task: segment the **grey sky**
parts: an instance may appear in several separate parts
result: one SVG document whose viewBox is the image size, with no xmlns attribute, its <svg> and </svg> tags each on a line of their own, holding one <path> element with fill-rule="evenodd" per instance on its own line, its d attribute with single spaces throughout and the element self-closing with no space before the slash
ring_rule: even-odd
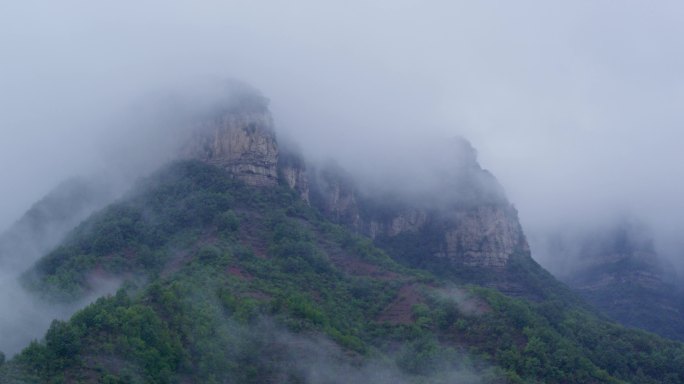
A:
<svg viewBox="0 0 684 384">
<path fill-rule="evenodd" d="M 683 138 L 684 68 L 684 5 L 679 1 L 388 1 L 72 1 L 48 2 L 27 0 L 0 4 L 0 229 L 8 227 L 33 202 L 66 176 L 96 170 L 108 161 L 102 157 L 118 128 L 112 122 L 131 112 L 148 93 L 200 79 L 234 77 L 251 83 L 270 97 L 277 125 L 313 157 L 333 156 L 352 169 L 371 159 L 407 156 L 405 144 L 423 135 L 465 135 L 479 151 L 481 163 L 498 177 L 517 206 L 526 229 L 533 231 L 568 221 L 596 220 L 617 210 L 631 209 L 642 215 L 673 243 L 684 224 Z"/>
</svg>

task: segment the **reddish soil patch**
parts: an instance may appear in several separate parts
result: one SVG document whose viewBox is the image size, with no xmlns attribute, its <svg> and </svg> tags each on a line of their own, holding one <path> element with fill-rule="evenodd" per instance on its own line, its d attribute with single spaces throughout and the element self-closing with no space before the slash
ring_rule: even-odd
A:
<svg viewBox="0 0 684 384">
<path fill-rule="evenodd" d="M 424 300 L 422 295 L 418 290 L 418 285 L 414 284 L 406 285 L 401 288 L 395 300 L 384 309 L 376 319 L 379 322 L 386 322 L 394 325 L 399 324 L 410 324 L 414 322 L 412 309 L 414 305 L 421 304 Z"/>
<path fill-rule="evenodd" d="M 236 266 L 231 266 L 227 267 L 226 272 L 230 275 L 235 276 L 241 279 L 249 281 L 253 280 L 253 276 L 252 276 L 248 273 L 242 270 L 240 267 Z"/>
<path fill-rule="evenodd" d="M 356 256 L 346 252 L 332 245 L 322 245 L 329 257 L 331 262 L 338 268 L 348 274 L 356 276 L 365 276 L 380 280 L 398 280 L 402 278 L 401 275 L 391 271 L 388 271 L 381 267 L 360 259 Z"/>
</svg>

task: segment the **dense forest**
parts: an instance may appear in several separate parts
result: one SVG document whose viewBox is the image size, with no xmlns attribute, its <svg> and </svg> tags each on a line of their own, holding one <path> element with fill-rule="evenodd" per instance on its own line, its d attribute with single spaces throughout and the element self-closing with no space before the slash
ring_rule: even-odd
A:
<svg viewBox="0 0 684 384">
<path fill-rule="evenodd" d="M 74 229 L 60 246 L 49 253 L 21 278 L 24 286 L 45 300 L 71 302 L 96 289 L 99 280 L 116 279 L 122 283 L 116 294 L 100 298 L 65 321 L 54 320 L 44 338 L 33 343 L 0 366 L 0 382 L 99 383 L 340 383 L 352 381 L 407 383 L 684 383 L 684 345 L 642 331 L 626 329 L 605 319 L 578 300 L 560 284 L 551 289 L 556 293 L 542 299 L 513 298 L 491 289 L 411 263 L 396 245 L 385 247 L 332 222 L 285 185 L 272 188 L 251 188 L 217 167 L 194 161 L 172 163 L 144 181 L 119 201 L 98 212 Z"/>
</svg>

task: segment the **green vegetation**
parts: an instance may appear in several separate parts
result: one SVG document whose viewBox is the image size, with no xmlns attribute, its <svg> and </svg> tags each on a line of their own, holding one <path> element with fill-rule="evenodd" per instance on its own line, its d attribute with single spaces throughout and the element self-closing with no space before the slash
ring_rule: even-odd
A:
<svg viewBox="0 0 684 384">
<path fill-rule="evenodd" d="M 684 383 L 684 345 L 603 321 L 558 290 L 536 301 L 512 298 L 494 290 L 466 284 L 468 279 L 404 267 L 389 256 L 400 250 L 396 243 L 383 251 L 373 243 L 325 220 L 317 211 L 304 203 L 289 188 L 253 189 L 233 180 L 221 170 L 194 161 L 174 164 L 140 185 L 135 192 L 81 224 L 61 246 L 39 262 L 25 278 L 27 286 L 51 299 L 74 300 L 95 288 L 100 277 L 116 276 L 128 281 L 115 295 L 100 298 L 65 322 L 55 320 L 42 341 L 33 342 L 21 353 L 0 366 L 0 382 L 92 383 L 311 383 L 313 368 L 329 373 L 387 369 L 390 382 L 444 383 L 471 378 L 493 383 Z M 512 271 L 529 285 L 545 284 L 546 278 L 531 266 L 513 264 Z M 412 251 L 406 238 L 404 252 Z"/>
</svg>

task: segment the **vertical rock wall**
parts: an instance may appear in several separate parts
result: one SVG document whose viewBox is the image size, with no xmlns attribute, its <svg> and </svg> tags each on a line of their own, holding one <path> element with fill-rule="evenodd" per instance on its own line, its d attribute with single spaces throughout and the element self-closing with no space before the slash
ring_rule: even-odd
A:
<svg viewBox="0 0 684 384">
<path fill-rule="evenodd" d="M 267 111 L 260 112 L 251 111 L 247 112 L 230 112 L 213 119 L 202 122 L 193 131 L 193 135 L 184 152 L 187 157 L 194 158 L 224 168 L 249 185 L 264 187 L 275 186 L 278 182 L 277 166 L 278 162 L 278 149 L 271 116 Z"/>
</svg>

